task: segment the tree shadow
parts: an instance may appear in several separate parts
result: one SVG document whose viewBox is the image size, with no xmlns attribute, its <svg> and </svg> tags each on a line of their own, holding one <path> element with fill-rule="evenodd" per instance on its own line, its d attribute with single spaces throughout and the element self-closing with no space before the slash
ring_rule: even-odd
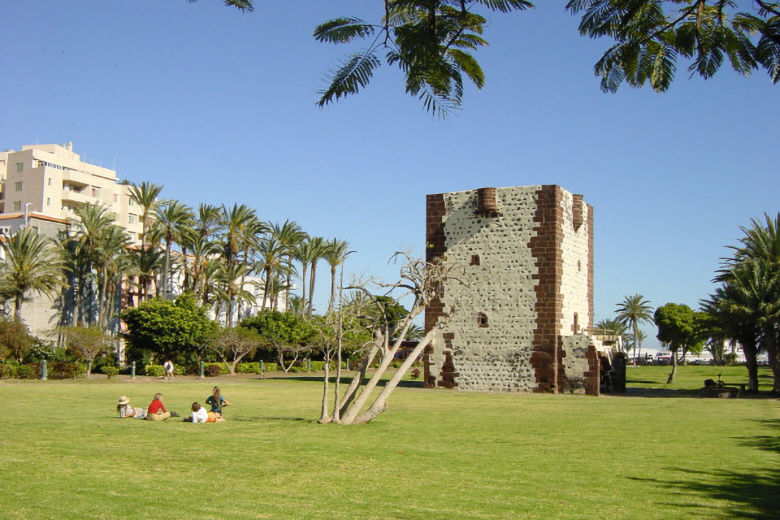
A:
<svg viewBox="0 0 780 520">
<path fill-rule="evenodd" d="M 305 381 L 308 382 L 322 382 L 323 378 L 322 376 L 304 376 L 288 375 L 286 376 L 280 376 L 272 378 L 278 380 Z M 423 384 L 422 380 L 403 380 L 398 383 L 397 387 L 408 388 L 423 388 Z M 351 382 L 352 376 L 348 376 L 346 377 L 342 377 L 341 381 L 341 385 L 347 385 Z M 337 377 L 333 376 L 329 378 L 329 384 L 335 384 L 336 378 Z M 387 380 L 381 380 L 377 386 L 382 387 L 386 385 Z"/>
<path fill-rule="evenodd" d="M 709 399 L 718 399 L 719 397 L 701 395 L 701 389 L 678 389 L 656 388 L 646 388 L 628 387 L 624 393 L 604 394 L 616 397 L 630 397 L 653 398 L 686 398 Z M 758 393 L 741 392 L 738 397 L 731 397 L 739 399 L 777 399 L 777 395 L 770 392 L 763 391 Z"/>
<path fill-rule="evenodd" d="M 687 475 L 686 480 L 664 480 L 635 477 L 630 477 L 631 480 L 653 484 L 664 489 L 672 488 L 671 494 L 680 496 L 680 503 L 671 505 L 679 506 L 681 502 L 688 507 L 713 507 L 695 503 L 695 497 L 727 501 L 729 505 L 710 514 L 711 518 L 722 517 L 732 519 L 776 519 L 780 510 L 780 468 L 767 460 L 767 467 L 745 472 L 730 470 L 708 472 L 685 468 L 666 468 L 670 471 Z M 780 454 L 780 435 L 775 434 L 738 437 L 730 437 L 743 446 Z M 780 429 L 780 419 L 759 419 L 751 421 L 775 430 Z"/>
<path fill-rule="evenodd" d="M 275 421 L 302 422 L 316 422 L 315 420 L 298 417 L 290 417 L 268 416 L 252 416 L 242 415 L 244 416 L 229 417 L 226 421 L 233 422 L 252 422 Z"/>
<path fill-rule="evenodd" d="M 672 488 L 672 495 L 680 495 L 681 503 L 669 504 L 678 507 L 684 502 L 684 507 L 712 507 L 694 503 L 693 498 L 699 497 L 726 501 L 730 503 L 725 509 L 720 507 L 716 510 L 711 511 L 710 517 L 715 518 L 768 520 L 777 518 L 777 514 L 780 509 L 780 495 L 778 491 L 780 480 L 780 470 L 776 468 L 766 468 L 749 473 L 728 470 L 712 473 L 684 468 L 666 468 L 670 471 L 686 473 L 690 478 L 683 480 L 664 480 L 635 477 L 630 477 L 631 480 L 651 484 L 666 489 Z"/>
</svg>

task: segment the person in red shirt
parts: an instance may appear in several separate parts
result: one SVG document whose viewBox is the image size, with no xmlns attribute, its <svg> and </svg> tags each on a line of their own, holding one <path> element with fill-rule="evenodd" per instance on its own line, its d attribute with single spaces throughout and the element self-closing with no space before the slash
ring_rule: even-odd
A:
<svg viewBox="0 0 780 520">
<path fill-rule="evenodd" d="M 163 421 L 171 417 L 171 413 L 167 411 L 162 400 L 162 394 L 156 393 L 152 401 L 149 405 L 147 411 L 146 419 L 154 421 Z"/>
</svg>

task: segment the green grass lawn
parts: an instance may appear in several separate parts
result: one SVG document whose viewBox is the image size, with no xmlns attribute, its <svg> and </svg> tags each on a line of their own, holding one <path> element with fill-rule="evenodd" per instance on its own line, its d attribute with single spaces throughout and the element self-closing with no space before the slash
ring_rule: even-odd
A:
<svg viewBox="0 0 780 520">
<path fill-rule="evenodd" d="M 592 397 L 567 395 L 483 394 L 400 387 L 391 399 L 391 409 L 368 425 L 349 427 L 316 424 L 321 384 L 307 379 L 241 379 L 219 383 L 232 405 L 223 424 L 154 423 L 113 417 L 118 395 L 127 394 L 135 405 L 146 405 L 156 391 L 163 391 L 168 407 L 184 413 L 193 400 L 204 400 L 214 381 L 160 382 L 95 381 L 0 382 L 0 518 L 20 519 L 149 518 L 415 518 L 438 519 L 507 518 L 582 519 L 777 518 L 780 408 L 776 399 L 701 399 L 682 392 L 680 397 Z M 629 368 L 630 387 L 662 385 L 669 367 Z M 681 367 L 678 389 L 701 387 L 701 367 Z M 743 369 L 722 376 L 727 383 L 744 373 Z"/>
</svg>

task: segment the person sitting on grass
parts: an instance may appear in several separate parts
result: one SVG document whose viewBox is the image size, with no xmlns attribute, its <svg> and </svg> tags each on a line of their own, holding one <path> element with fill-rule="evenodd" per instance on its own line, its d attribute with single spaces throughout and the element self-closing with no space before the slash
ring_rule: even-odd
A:
<svg viewBox="0 0 780 520">
<path fill-rule="evenodd" d="M 136 408 L 131 405 L 128 396 L 121 396 L 118 403 L 117 408 L 117 412 L 120 418 L 139 418 L 143 419 L 146 415 L 146 410 L 142 408 Z"/>
<path fill-rule="evenodd" d="M 171 417 L 172 413 L 167 411 L 163 402 L 161 393 L 156 393 L 147 410 L 146 420 L 163 421 Z"/>
<path fill-rule="evenodd" d="M 208 413 L 206 409 L 199 404 L 198 402 L 194 402 L 191 408 L 192 412 L 191 416 L 184 419 L 184 421 L 188 422 L 197 423 L 203 423 L 207 422 L 208 417 Z"/>
<path fill-rule="evenodd" d="M 206 403 L 211 406 L 211 412 L 218 413 L 221 417 L 223 407 L 231 405 L 230 403 L 223 398 L 220 391 L 219 387 L 215 386 L 213 389 L 213 394 L 206 399 Z"/>
</svg>

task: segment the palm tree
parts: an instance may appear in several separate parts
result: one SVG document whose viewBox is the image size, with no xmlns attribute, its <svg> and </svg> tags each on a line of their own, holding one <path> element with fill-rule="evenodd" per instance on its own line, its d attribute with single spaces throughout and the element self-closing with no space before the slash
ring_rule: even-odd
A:
<svg viewBox="0 0 780 520">
<path fill-rule="evenodd" d="M 139 301 L 144 301 L 148 299 L 150 287 L 157 274 L 164 268 L 164 253 L 158 248 L 142 249 L 134 249 L 130 251 L 130 260 L 132 267 L 131 273 L 138 275 Z"/>
<path fill-rule="evenodd" d="M 247 268 L 241 279 L 241 286 L 244 287 L 246 276 L 251 275 L 254 267 L 251 260 L 257 250 L 259 249 L 262 236 L 267 230 L 267 225 L 254 214 L 246 223 L 240 233 L 241 248 L 243 255 L 242 261 L 245 267 Z M 238 301 L 237 315 L 241 315 L 243 301 Z"/>
<path fill-rule="evenodd" d="M 757 355 L 761 347 L 772 348 L 776 332 L 766 329 L 767 325 L 778 317 L 778 279 L 766 279 L 767 272 L 761 268 L 759 263 L 748 262 L 737 266 L 732 270 L 728 282 L 724 282 L 709 299 L 702 302 L 702 309 L 712 317 L 727 336 L 739 342 L 742 347 L 748 371 L 748 387 L 751 392 L 758 392 Z M 773 368 L 775 392 L 780 378 Z"/>
<path fill-rule="evenodd" d="M 259 256 L 258 269 L 264 273 L 264 292 L 261 306 L 261 310 L 265 310 L 267 298 L 274 292 L 274 283 L 277 273 L 283 270 L 283 266 L 286 260 L 284 255 L 285 249 L 272 234 L 260 242 L 259 251 L 258 249 Z M 270 300 L 272 308 L 274 300 Z"/>
<path fill-rule="evenodd" d="M 141 207 L 142 211 L 142 224 L 141 245 L 142 249 L 146 247 L 147 235 L 152 226 L 152 222 L 151 217 L 155 212 L 157 204 L 157 199 L 163 188 L 163 186 L 148 182 L 143 182 L 140 186 L 132 185 L 129 189 L 129 195 L 132 201 Z"/>
<path fill-rule="evenodd" d="M 62 259 L 54 243 L 49 239 L 40 235 L 32 228 L 24 227 L 6 241 L 1 243 L 5 255 L 0 272 L 0 292 L 14 300 L 14 316 L 21 321 L 21 311 L 26 294 L 31 291 L 45 294 L 51 298 L 63 285 L 62 276 Z"/>
<path fill-rule="evenodd" d="M 324 254 L 324 258 L 330 267 L 331 275 L 331 287 L 328 308 L 328 314 L 333 310 L 336 294 L 336 274 L 337 268 L 344 260 L 347 256 L 349 244 L 345 241 L 334 239 L 327 242 Z"/>
<path fill-rule="evenodd" d="M 279 243 L 282 246 L 286 260 L 287 274 L 286 272 L 285 309 L 289 309 L 290 299 L 291 278 L 294 274 L 293 259 L 297 248 L 300 243 L 309 237 L 295 221 L 286 220 L 281 224 L 276 223 L 271 226 L 270 233 Z"/>
<path fill-rule="evenodd" d="M 108 329 L 108 322 L 117 310 L 113 304 L 122 277 L 129 271 L 130 263 L 127 248 L 130 243 L 130 238 L 122 227 L 112 224 L 104 230 L 100 247 L 95 258 L 95 267 L 98 284 L 98 325 L 104 329 Z"/>
<path fill-rule="evenodd" d="M 84 323 L 85 306 L 87 299 L 87 288 L 94 294 L 93 280 L 99 277 L 95 270 L 95 264 L 99 262 L 99 257 L 104 246 L 106 230 L 115 225 L 113 215 L 105 206 L 93 204 L 86 204 L 76 208 L 75 213 L 79 220 L 73 223 L 76 228 L 74 256 L 77 286 L 75 294 L 76 322 L 79 326 Z M 92 323 L 91 312 L 86 321 Z M 101 301 L 99 292 L 98 299 L 98 309 Z"/>
<path fill-rule="evenodd" d="M 191 209 L 181 202 L 174 200 L 169 200 L 159 206 L 156 211 L 156 219 L 154 227 L 153 234 L 165 241 L 165 265 L 162 273 L 161 286 L 164 295 L 168 296 L 172 293 L 171 256 L 172 244 L 179 241 L 183 235 L 184 231 L 192 222 L 192 216 Z"/>
<path fill-rule="evenodd" d="M 222 208 L 221 223 L 224 228 L 223 240 L 224 246 L 224 255 L 228 263 L 234 264 L 238 262 L 238 256 L 243 247 L 244 230 L 256 216 L 255 211 L 247 206 L 234 204 L 230 209 L 223 205 Z"/>
<path fill-rule="evenodd" d="M 627 350 L 627 326 L 617 319 L 603 319 L 595 324 L 595 329 L 602 330 L 611 335 L 619 337 L 621 345 L 620 346 L 621 351 L 626 352 Z"/>
<path fill-rule="evenodd" d="M 780 353 L 778 333 L 780 326 L 780 211 L 773 221 L 768 214 L 764 215 L 765 225 L 755 219 L 751 219 L 751 227 L 740 227 L 744 235 L 740 240 L 741 246 L 731 246 L 735 254 L 730 258 L 724 259 L 723 266 L 715 281 L 722 281 L 735 297 L 743 306 L 743 313 L 751 316 L 760 333 L 760 345 L 767 351 L 774 376 L 774 392 L 780 392 Z"/>
<path fill-rule="evenodd" d="M 222 229 L 221 216 L 222 209 L 218 206 L 200 203 L 198 207 L 198 211 L 192 228 L 199 234 L 208 239 L 213 235 L 217 233 Z"/>
<path fill-rule="evenodd" d="M 638 325 L 643 322 L 652 322 L 653 318 L 653 309 L 640 293 L 634 295 L 625 297 L 623 302 L 619 303 L 616 310 L 618 320 L 626 326 L 630 326 L 633 334 L 634 364 L 636 364 L 636 359 L 637 345 L 641 340 L 638 330 Z"/>
<path fill-rule="evenodd" d="M 255 299 L 254 294 L 244 288 L 243 280 L 244 276 L 248 270 L 248 267 L 242 264 L 226 264 L 217 272 L 218 288 L 218 299 L 226 304 L 227 308 L 225 324 L 226 327 L 232 327 L 233 321 L 233 311 L 237 302 L 247 302 L 254 303 Z"/>
</svg>

